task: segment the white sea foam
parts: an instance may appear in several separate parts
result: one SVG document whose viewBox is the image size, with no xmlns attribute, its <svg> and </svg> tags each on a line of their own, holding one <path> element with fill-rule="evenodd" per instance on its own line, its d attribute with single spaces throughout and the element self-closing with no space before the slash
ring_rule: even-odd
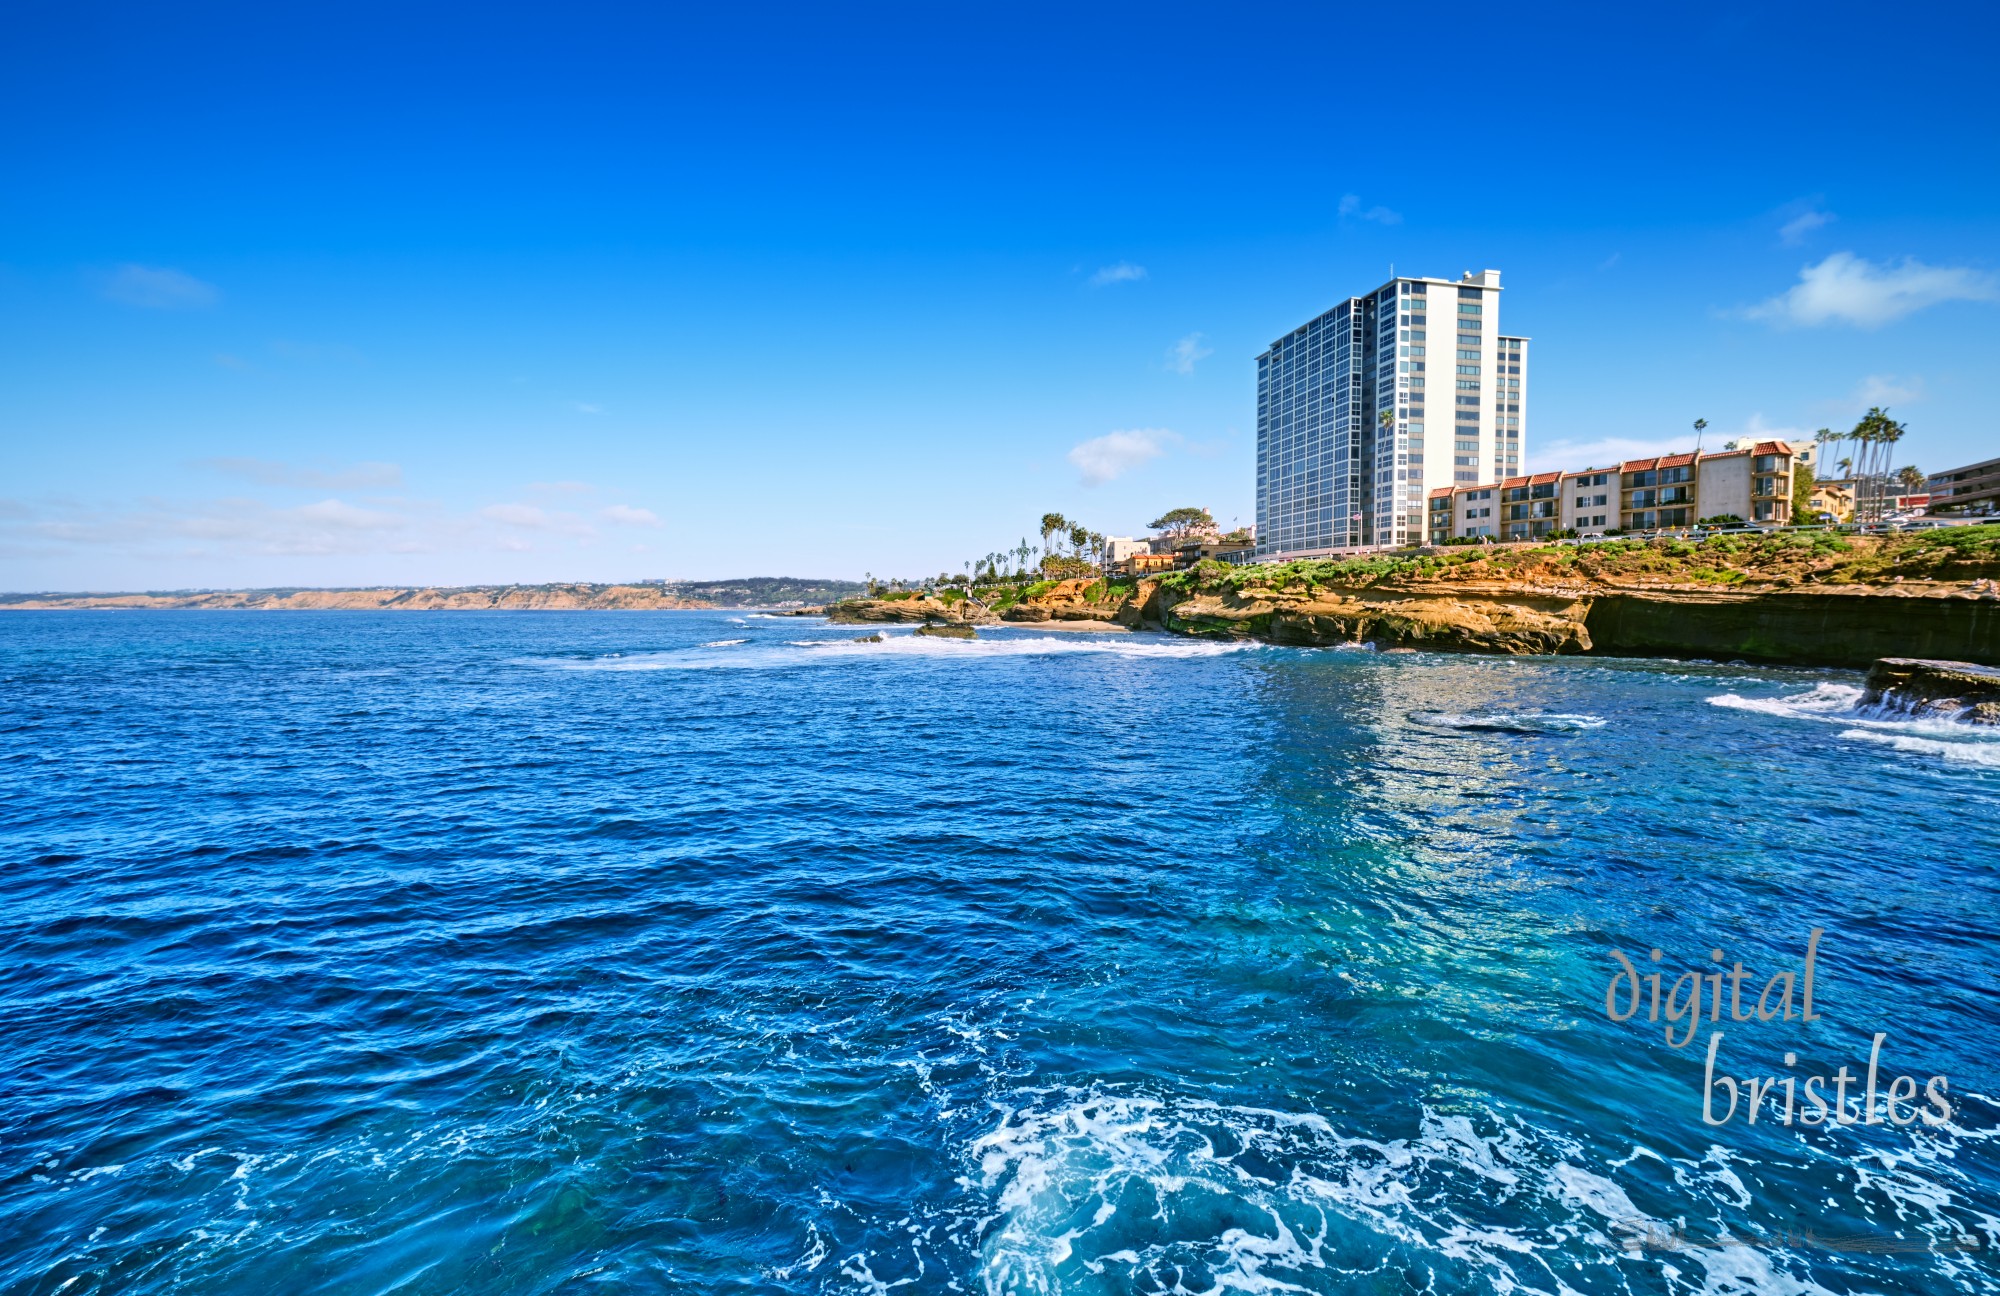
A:
<svg viewBox="0 0 2000 1296">
<path fill-rule="evenodd" d="M 1646 1151 L 1595 1167 L 1576 1142 L 1513 1119 L 1424 1112 L 1419 1132 L 1408 1140 L 1348 1137 L 1319 1115 L 1107 1090 L 1067 1088 L 1030 1094 L 966 1149 L 976 1175 L 964 1182 L 985 1192 L 997 1215 L 982 1216 L 981 1279 L 989 1294 L 1073 1291 L 1084 1272 L 1121 1289 L 1212 1293 L 1332 1290 L 1371 1251 L 1377 1272 L 1392 1251 L 1437 1257 L 1433 1273 L 1408 1275 L 1431 1290 L 1571 1291 L 1569 1262 L 1583 1251 L 1618 1256 L 1635 1290 L 1641 1273 L 1699 1277 L 1672 1289 L 1722 1296 L 1769 1293 L 1812 1296 L 1828 1291 L 1811 1280 L 1808 1255 L 1768 1244 L 1734 1246 L 1676 1239 L 1678 1226 L 1709 1238 L 1723 1231 L 1724 1211 L 1743 1208 L 1750 1193 L 1719 1148 L 1697 1163 Z M 1650 1176 L 1624 1170 L 1641 1156 L 1670 1164 L 1693 1210 L 1689 1219 L 1656 1219 L 1635 1203 L 1626 1183 L 1647 1184 Z M 1942 1208 L 1952 1195 L 1912 1171 L 1898 1202 L 1914 1205 L 1924 1235 L 1941 1238 L 1957 1232 Z M 1943 1272 L 1956 1272 L 1956 1260 L 1940 1256 Z"/>
<path fill-rule="evenodd" d="M 1721 707 L 1798 718 L 1824 718 L 1835 715 L 1850 717 L 1855 715 L 1864 690 L 1857 686 L 1831 683 L 1821 683 L 1804 693 L 1778 698 L 1747 698 L 1734 693 L 1726 693 L 1709 699 L 1710 704 Z"/>
<path fill-rule="evenodd" d="M 518 658 L 516 664 L 563 671 L 590 672 L 780 668 L 829 662 L 937 659 L 974 662 L 1006 658 L 1106 655 L 1134 659 L 1182 659 L 1205 658 L 1262 647 L 1247 641 L 1225 643 L 1131 634 L 1116 635 L 1003 633 L 967 640 L 917 635 L 904 628 L 879 628 L 858 636 L 793 640 L 759 646 L 748 640 L 723 640 L 702 644 L 699 648 L 744 647 L 745 651 L 720 655 L 683 649 L 577 658 Z"/>
<path fill-rule="evenodd" d="M 1904 733 L 1887 732 L 1883 729 L 1854 728 L 1841 731 L 1840 738 L 1878 744 L 1903 753 L 1940 758 L 1948 762 L 2000 768 L 2000 741 L 1957 741 Z"/>
<path fill-rule="evenodd" d="M 1852 685 L 1821 683 L 1800 694 L 1762 698 L 1726 693 L 1708 699 L 1712 705 L 1774 716 L 1842 725 L 1840 739 L 1871 744 L 1901 753 L 1963 765 L 2000 767 L 2000 727 L 1974 725 L 1938 715 L 1918 716 L 1897 708 L 1862 706 L 1863 689 Z"/>
<path fill-rule="evenodd" d="M 1459 713 L 1420 711 L 1409 714 L 1413 723 L 1429 728 L 1518 733 L 1569 733 L 1604 727 L 1609 722 L 1602 717 L 1579 713 L 1517 713 L 1501 712 Z"/>
</svg>

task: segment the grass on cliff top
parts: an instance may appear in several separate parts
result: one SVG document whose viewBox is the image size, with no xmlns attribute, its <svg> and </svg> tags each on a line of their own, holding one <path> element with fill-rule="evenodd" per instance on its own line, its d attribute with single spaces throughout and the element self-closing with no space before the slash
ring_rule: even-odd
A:
<svg viewBox="0 0 2000 1296">
<path fill-rule="evenodd" d="M 1878 537 L 1848 537 L 1828 531 L 1721 535 L 1698 541 L 1674 539 L 1615 539 L 1583 545 L 1464 547 L 1408 556 L 1388 555 L 1241 566 L 1208 561 L 1193 570 L 1161 577 L 1164 587 L 1183 593 L 1251 588 L 1326 587 L 1346 588 L 1478 580 L 1521 580 L 1624 583 L 1629 581 L 1726 586 L 1778 584 L 1887 584 L 1896 580 L 1966 581 L 2000 577 L 2000 525 L 1976 525 Z"/>
</svg>

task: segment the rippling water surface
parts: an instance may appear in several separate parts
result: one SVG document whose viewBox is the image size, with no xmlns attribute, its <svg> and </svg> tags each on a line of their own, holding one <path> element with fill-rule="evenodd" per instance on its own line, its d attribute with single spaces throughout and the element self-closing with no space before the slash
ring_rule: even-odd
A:
<svg viewBox="0 0 2000 1296">
<path fill-rule="evenodd" d="M 1659 662 L 1495 659 L 1228 646 L 1157 637 L 999 632 L 970 645 L 722 611 L 710 614 L 0 613 L 0 1039 L 0 1291 L 28 1293 L 1053 1292 L 1998 1292 L 1999 1191 L 2000 735 L 1861 712 L 1853 674 Z M 1704 1046 L 1721 1030 L 1719 1073 L 1766 1077 L 1864 1071 L 1878 1031 L 1882 1076 L 1948 1077 L 1949 1122 L 1815 1127 L 1702 1121 Z M 1680 1050 L 1652 1022 L 1605 1017 L 1614 949 L 1665 972 L 1797 969 L 1818 926 L 1817 1020 L 1709 1024 Z"/>
</svg>

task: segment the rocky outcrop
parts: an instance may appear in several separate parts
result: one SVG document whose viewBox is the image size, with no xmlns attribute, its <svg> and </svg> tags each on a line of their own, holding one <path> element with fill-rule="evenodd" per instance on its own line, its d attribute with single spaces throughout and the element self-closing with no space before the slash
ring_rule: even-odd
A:
<svg viewBox="0 0 2000 1296">
<path fill-rule="evenodd" d="M 1583 623 L 1588 603 L 1554 598 L 1471 598 L 1440 594 L 1329 590 L 1321 587 L 1276 591 L 1254 588 L 1200 594 L 1175 602 L 1165 610 L 1165 629 L 1211 637 L 1258 637 L 1282 644 L 1330 646 L 1353 644 L 1522 655 L 1587 652 L 1592 643 Z"/>
<path fill-rule="evenodd" d="M 2000 724 L 2000 669 L 1965 662 L 1886 657 L 1874 663 L 1868 674 L 1862 704 L 1983 724 Z"/>
<path fill-rule="evenodd" d="M 915 628 L 914 635 L 933 637 L 969 640 L 977 638 L 977 633 L 973 625 L 963 624 L 926 623 Z"/>
<path fill-rule="evenodd" d="M 967 609 L 963 601 L 948 603 L 928 597 L 899 599 L 848 599 L 827 606 L 823 611 L 830 621 L 842 624 L 934 622 L 954 624 L 994 620 L 977 606 Z"/>
<path fill-rule="evenodd" d="M 1747 593 L 1661 592 L 1600 594 L 1591 600 L 1586 623 L 1596 652 L 1608 655 L 1655 655 L 1800 663 L 1862 668 L 1883 657 L 1904 656 L 2000 664 L 2000 603 L 1973 598 L 1855 591 L 1839 593 L 1799 592 Z"/>
<path fill-rule="evenodd" d="M 1015 623 L 1044 623 L 1052 621 L 1112 621 L 1117 610 L 1127 599 L 1122 595 L 1113 594 L 1106 597 L 1107 587 L 1104 582 L 1093 579 L 1071 579 L 1057 582 L 1052 588 L 1014 605 L 1001 614 L 1002 620 Z"/>
</svg>

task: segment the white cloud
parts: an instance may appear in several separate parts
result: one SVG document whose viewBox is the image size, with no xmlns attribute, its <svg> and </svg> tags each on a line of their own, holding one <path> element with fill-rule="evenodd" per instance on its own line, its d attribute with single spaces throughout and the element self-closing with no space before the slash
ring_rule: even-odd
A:
<svg viewBox="0 0 2000 1296">
<path fill-rule="evenodd" d="M 1737 430 L 1717 432 L 1710 428 L 1711 435 L 1704 440 L 1704 449 L 1718 449 L 1725 441 L 1747 438 L 1759 440 L 1781 439 L 1796 442 L 1814 441 L 1816 435 L 1814 431 L 1791 425 L 1773 425 L 1760 413 L 1752 413 Z"/>
<path fill-rule="evenodd" d="M 1090 286 L 1099 287 L 1120 283 L 1144 280 L 1148 275 L 1146 267 L 1122 261 L 1117 264 L 1099 268 L 1089 279 Z"/>
<path fill-rule="evenodd" d="M 523 530 L 563 534 L 588 539 L 596 534 L 594 528 L 577 514 L 559 510 L 546 509 L 540 506 L 513 502 L 490 504 L 479 510 L 479 516 L 507 527 Z"/>
<path fill-rule="evenodd" d="M 604 413 L 603 407 L 593 403 L 577 401 L 572 403 L 575 410 L 581 413 L 594 415 Z"/>
<path fill-rule="evenodd" d="M 1527 455 L 1524 470 L 1529 473 L 1577 470 L 1610 466 L 1627 459 L 1647 458 L 1669 453 L 1688 451 L 1694 449 L 1694 435 L 1690 433 L 1668 438 L 1642 438 L 1609 436 L 1587 441 L 1563 441 L 1533 444 L 1537 447 Z"/>
<path fill-rule="evenodd" d="M 1340 217 L 1353 217 L 1390 226 L 1400 224 L 1403 219 L 1400 213 L 1379 205 L 1363 209 L 1361 200 L 1358 195 L 1349 193 L 1343 195 L 1339 201 L 1337 210 Z"/>
<path fill-rule="evenodd" d="M 1791 219 L 1779 228 L 1780 242 L 1787 246 L 1797 246 L 1804 242 L 1807 236 L 1838 219 L 1833 213 L 1809 209 Z"/>
<path fill-rule="evenodd" d="M 1868 375 L 1858 385 L 1845 404 L 1857 412 L 1874 407 L 1913 403 L 1923 399 L 1924 385 L 1921 377 L 1913 376 L 1905 379 L 1892 375 Z"/>
<path fill-rule="evenodd" d="M 1213 349 L 1204 345 L 1204 334 L 1197 332 L 1183 337 L 1168 350 L 1168 365 L 1175 373 L 1192 374 L 1198 361 L 1214 354 Z"/>
<path fill-rule="evenodd" d="M 1728 441 L 1746 438 L 1761 440 L 1783 439 L 1798 443 L 1814 440 L 1814 432 L 1797 427 L 1772 425 L 1761 413 L 1753 413 L 1733 430 L 1710 425 L 1698 436 L 1693 430 L 1666 437 L 1636 437 L 1608 436 L 1590 440 L 1559 441 L 1541 444 L 1527 456 L 1525 471 L 1532 473 L 1609 467 L 1626 460 L 1650 458 L 1665 454 L 1692 452 L 1699 445 L 1706 454 L 1721 450 Z"/>
<path fill-rule="evenodd" d="M 621 504 L 614 504 L 600 511 L 600 516 L 609 521 L 625 525 L 657 527 L 662 525 L 661 519 L 650 510 Z"/>
<path fill-rule="evenodd" d="M 1817 326 L 1832 323 L 1846 323 L 1866 328 L 1878 327 L 1929 306 L 1956 300 L 1983 301 L 2000 300 L 2000 286 L 1991 275 L 1966 267 L 1937 267 L 1906 258 L 1901 263 L 1878 265 L 1848 252 L 1839 252 L 1801 270 L 1800 282 L 1784 293 L 1742 312 L 1747 318 L 1766 320 L 1779 325 Z"/>
<path fill-rule="evenodd" d="M 532 529 L 540 529 L 550 526 L 552 519 L 549 512 L 537 506 L 509 503 L 487 505 L 479 511 L 482 516 L 507 525 Z"/>
<path fill-rule="evenodd" d="M 220 473 L 264 485 L 316 490 L 338 490 L 358 488 L 396 486 L 403 482 L 402 470 L 399 465 L 383 462 L 367 462 L 330 470 L 290 465 L 282 462 L 243 457 L 216 457 L 198 461 L 199 465 Z"/>
<path fill-rule="evenodd" d="M 1087 486 L 1103 485 L 1165 453 L 1167 446 L 1181 439 L 1168 429 L 1135 429 L 1115 431 L 1079 444 L 1068 452 L 1067 458 L 1080 472 L 1082 483 Z"/>
<path fill-rule="evenodd" d="M 313 524 L 351 530 L 383 530 L 400 528 L 404 523 L 402 519 L 390 513 L 365 509 L 331 498 L 290 511 L 292 516 Z"/>
<path fill-rule="evenodd" d="M 100 290 L 106 298 L 129 305 L 153 309 L 187 309 L 212 305 L 221 295 L 215 287 L 177 269 L 129 264 L 121 265 L 104 277 Z"/>
</svg>

